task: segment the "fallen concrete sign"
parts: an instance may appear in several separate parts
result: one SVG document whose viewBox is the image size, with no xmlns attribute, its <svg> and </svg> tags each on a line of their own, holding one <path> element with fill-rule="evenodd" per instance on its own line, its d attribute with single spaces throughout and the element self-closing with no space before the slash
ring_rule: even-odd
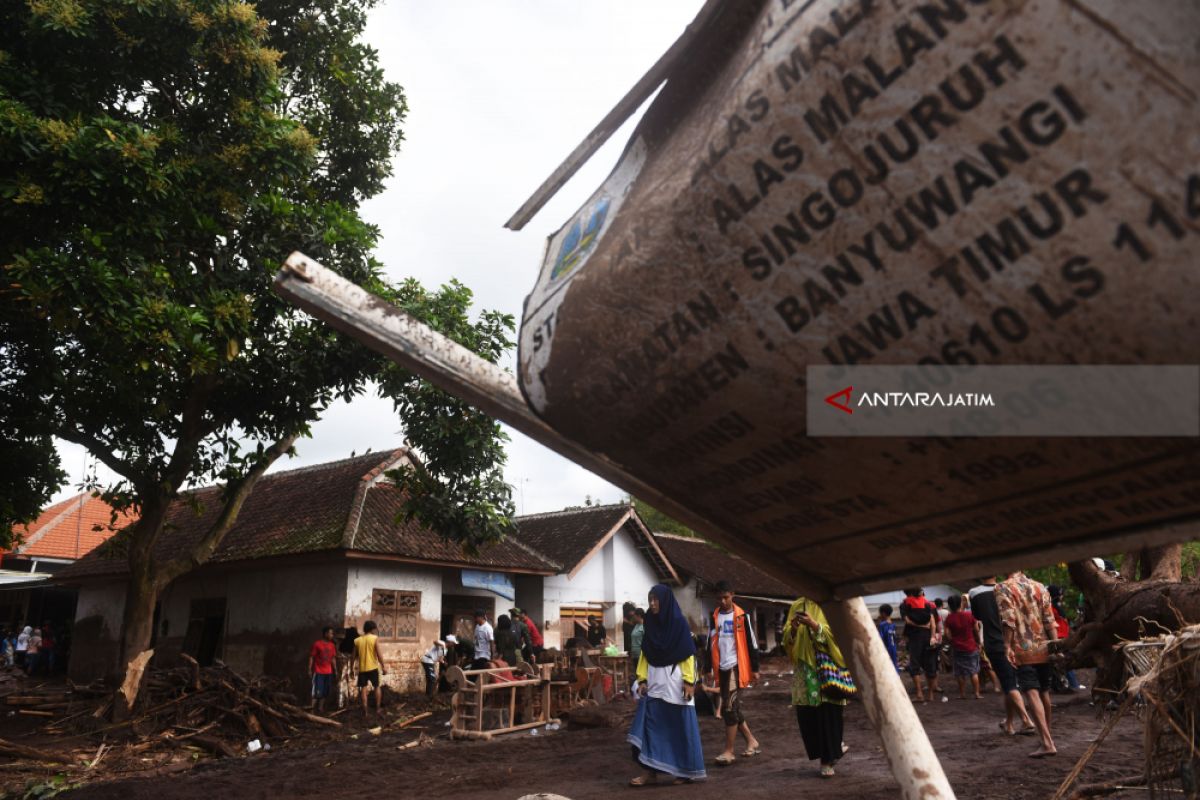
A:
<svg viewBox="0 0 1200 800">
<path fill-rule="evenodd" d="M 1200 239 L 1200 58 L 1191 38 L 1200 27 L 1200 5 L 1162 1 L 1134 4 L 1069 0 L 878 2 L 731 3 L 694 37 L 703 55 L 681 58 L 608 179 L 550 241 L 521 325 L 519 383 L 532 409 L 556 432 L 598 453 L 693 513 L 703 530 L 821 599 L 890 589 L 925 578 L 948 579 L 1119 550 L 1131 541 L 1188 538 L 1200 513 L 1200 449 L 1194 436 L 1143 438 L 810 437 L 806 397 L 810 365 L 913 365 L 905 392 L 937 392 L 949 368 L 969 364 L 1195 364 L 1200 358 L 1200 283 L 1192 256 Z"/>
</svg>

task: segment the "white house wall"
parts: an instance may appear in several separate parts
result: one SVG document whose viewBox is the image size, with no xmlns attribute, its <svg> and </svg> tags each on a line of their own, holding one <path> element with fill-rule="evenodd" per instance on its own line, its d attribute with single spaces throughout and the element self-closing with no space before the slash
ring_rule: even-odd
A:
<svg viewBox="0 0 1200 800">
<path fill-rule="evenodd" d="M 611 597 L 615 601 L 613 621 L 619 632 L 621 607 L 624 602 L 632 602 L 635 606 L 645 608 L 648 601 L 648 593 L 652 586 L 662 582 L 652 565 L 637 547 L 634 538 L 626 528 L 621 528 L 605 548 L 612 552 L 615 580 Z"/>
<path fill-rule="evenodd" d="M 564 574 L 547 577 L 544 582 L 541 609 L 546 647 L 561 647 L 565 639 L 560 624 L 560 609 L 564 606 L 585 606 L 591 603 L 607 603 L 603 618 L 610 638 L 621 647 L 621 607 L 626 600 L 645 608 L 649 589 L 660 580 L 652 565 L 637 548 L 633 536 L 623 527 L 571 577 Z"/>
</svg>

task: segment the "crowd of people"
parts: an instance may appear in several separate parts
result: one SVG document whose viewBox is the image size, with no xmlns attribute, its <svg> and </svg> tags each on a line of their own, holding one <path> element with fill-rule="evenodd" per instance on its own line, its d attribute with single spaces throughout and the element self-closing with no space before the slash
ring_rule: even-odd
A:
<svg viewBox="0 0 1200 800">
<path fill-rule="evenodd" d="M 1007 735 L 1036 735 L 1041 743 L 1029 756 L 1039 758 L 1056 755 L 1051 729 L 1051 690 L 1071 691 L 1083 689 L 1073 671 L 1055 668 L 1051 653 L 1053 641 L 1067 638 L 1070 632 L 1061 586 L 1045 586 L 1021 572 L 1013 572 L 1002 583 L 991 577 L 983 579 L 966 594 L 928 600 L 920 588 L 906 589 L 899 611 L 903 628 L 900 634 L 892 620 L 894 608 L 881 604 L 876 622 L 879 634 L 898 671 L 901 667 L 898 639 L 905 639 L 914 702 L 926 703 L 945 693 L 940 684 L 944 661 L 948 661 L 961 699 L 983 699 L 983 683 L 990 683 L 995 693 L 1004 695 L 1006 717 L 998 726 Z"/>
<path fill-rule="evenodd" d="M 1070 634 L 1060 587 L 1044 585 L 1016 571 L 1000 582 L 989 577 L 965 594 L 928 600 L 920 588 L 908 589 L 899 609 L 899 627 L 891 605 L 881 604 L 876 622 L 879 635 L 898 672 L 907 668 L 916 704 L 947 698 L 941 680 L 946 671 L 955 678 L 960 699 L 982 699 L 985 682 L 1004 698 L 1006 716 L 998 725 L 1005 736 L 1032 735 L 1040 741 L 1030 757 L 1043 758 L 1057 754 L 1052 736 L 1050 691 L 1059 677 L 1065 690 L 1084 689 L 1069 670 L 1058 677 L 1052 665 L 1051 643 Z M 759 680 L 761 650 L 750 616 L 735 602 L 733 586 L 721 581 L 715 587 L 717 602 L 702 634 L 693 632 L 670 587 L 659 583 L 650 589 L 645 608 L 627 602 L 623 608 L 622 641 L 636 677 L 631 687 L 639 703 L 627 738 L 642 772 L 630 780 L 631 786 L 644 786 L 666 778 L 682 784 L 707 777 L 698 717 L 708 714 L 722 721 L 725 746 L 712 762 L 720 767 L 763 753 L 743 707 L 744 692 Z M 848 749 L 843 740 L 843 710 L 854 691 L 847 664 L 819 604 L 802 596 L 775 622 L 776 643 L 791 663 L 790 704 L 794 709 L 806 758 L 818 762 L 821 777 L 834 777 L 836 764 Z M 537 624 L 515 606 L 491 623 L 482 609 L 476 610 L 470 642 L 448 634 L 421 655 L 427 695 L 433 696 L 448 665 L 491 670 L 495 680 L 515 680 L 512 670 L 523 661 L 535 662 L 545 645 Z M 320 709 L 333 691 L 339 662 L 354 679 L 364 717 L 374 694 L 376 710 L 382 701 L 381 677 L 389 671 L 372 621 L 365 622 L 362 634 L 349 627 L 342 637 L 339 654 L 333 627 L 325 628 L 309 654 L 313 703 Z M 591 616 L 584 633 L 570 638 L 564 645 L 617 650 L 599 616 Z M 21 649 L 23 662 L 46 646 L 26 627 Z"/>
<path fill-rule="evenodd" d="M 715 586 L 718 602 L 708 621 L 707 635 L 693 633 L 670 587 L 660 584 L 650 589 L 646 610 L 636 609 L 631 633 L 639 633 L 635 684 L 639 702 L 627 739 L 642 771 L 630 780 L 631 786 L 644 786 L 668 777 L 675 785 L 706 778 L 707 770 L 701 740 L 697 708 L 722 720 L 725 734 L 723 750 L 713 759 L 716 765 L 729 766 L 739 758 L 752 758 L 762 753 L 762 745 L 753 732 L 743 708 L 743 693 L 759 680 L 760 650 L 749 615 L 734 601 L 734 588 L 725 581 Z M 800 736 L 808 760 L 819 761 L 821 777 L 833 777 L 836 763 L 846 751 L 842 731 L 847 694 L 829 691 L 824 670 L 828 664 L 845 673 L 847 665 L 818 603 L 802 597 L 792 604 L 784 619 L 781 643 L 793 666 L 790 701 L 795 710 Z M 739 735 L 744 747 L 737 753 Z"/>
<path fill-rule="evenodd" d="M 494 627 L 483 609 L 475 609 L 472 641 L 464 642 L 451 633 L 436 641 L 419 657 L 424 674 L 426 696 L 432 698 L 442 683 L 447 667 L 454 666 L 475 670 L 480 669 L 502 670 L 495 674 L 497 680 L 516 680 L 512 670 L 521 661 L 533 662 L 544 649 L 544 641 L 538 626 L 519 608 L 515 607 L 498 617 Z M 311 685 L 310 707 L 323 709 L 330 698 L 335 696 L 339 677 L 347 686 L 347 696 L 357 695 L 364 717 L 370 713 L 372 696 L 376 713 L 383 702 L 382 676 L 388 675 L 388 664 L 379 645 L 378 624 L 372 620 L 366 620 L 361 633 L 354 627 L 346 627 L 339 640 L 332 625 L 325 627 L 310 649 L 307 668 Z"/>
<path fill-rule="evenodd" d="M 47 622 L 40 627 L 34 627 L 28 624 L 22 624 L 11 630 L 0 631 L 0 666 L 22 670 L 29 676 L 46 676 L 57 670 L 64 661 L 63 656 L 64 642 L 57 637 L 51 624 Z"/>
</svg>

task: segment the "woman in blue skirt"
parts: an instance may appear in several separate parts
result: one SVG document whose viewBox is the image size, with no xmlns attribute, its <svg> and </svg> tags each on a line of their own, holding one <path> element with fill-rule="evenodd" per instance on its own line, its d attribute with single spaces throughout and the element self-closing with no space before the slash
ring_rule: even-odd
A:
<svg viewBox="0 0 1200 800">
<path fill-rule="evenodd" d="M 635 717 L 628 736 L 635 758 L 644 768 L 642 774 L 632 779 L 630 785 L 643 786 L 656 782 L 660 773 L 673 776 L 676 784 L 706 778 L 699 728 L 693 697 L 697 676 L 694 644 L 688 624 L 670 588 L 659 583 L 650 590 L 641 651 L 637 668 L 639 702 Z"/>
</svg>

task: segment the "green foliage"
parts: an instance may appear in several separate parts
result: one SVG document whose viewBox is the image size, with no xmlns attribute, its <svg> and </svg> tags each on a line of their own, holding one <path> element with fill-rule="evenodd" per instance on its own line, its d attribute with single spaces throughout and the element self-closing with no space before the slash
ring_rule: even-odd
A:
<svg viewBox="0 0 1200 800">
<path fill-rule="evenodd" d="M 60 467 L 59 457 L 49 436 L 28 436 L 19 434 L 0 440 L 0 463 L 5 467 L 0 472 L 0 550 L 14 545 L 13 527 L 33 520 L 44 506 L 48 504 L 55 489 L 65 481 L 66 475 Z M 0 420 L 13 418 L 5 414 L 0 416 Z M 0 403 L 5 392 L 0 388 Z"/>
<path fill-rule="evenodd" d="M 411 442 L 418 445 L 424 469 L 392 472 L 391 476 L 411 496 L 405 512 L 434 530 L 462 542 L 470 552 L 510 531 L 515 510 L 511 498 L 511 488 L 503 479 L 504 452 L 502 443 L 508 439 L 496 421 L 461 400 L 390 364 L 380 377 L 383 392 L 392 398 Z M 515 328 L 512 316 L 487 311 L 474 323 L 468 322 L 472 293 L 456 281 L 432 295 L 412 279 L 400 286 L 394 301 L 408 312 L 426 320 L 454 340 L 494 363 L 512 346 L 508 334 Z"/>
<path fill-rule="evenodd" d="M 667 533 L 696 538 L 700 537 L 697 533 L 682 523 L 677 521 L 638 498 L 627 497 L 626 501 L 631 503 L 650 531 L 657 533 Z"/>
<path fill-rule="evenodd" d="M 57 796 L 62 793 L 78 787 L 81 784 L 70 781 L 65 773 L 57 773 L 46 780 L 33 780 L 29 781 L 19 795 L 14 795 L 26 800 L 42 800 Z"/>
<path fill-rule="evenodd" d="M 1182 577 L 1186 580 L 1195 580 L 1200 572 L 1200 540 L 1184 543 L 1181 560 L 1182 562 Z"/>
<path fill-rule="evenodd" d="M 306 430 L 332 402 L 361 394 L 381 375 L 437 483 L 421 495 L 442 519 L 450 502 L 459 502 L 461 526 L 447 531 L 474 541 L 499 535 L 511 504 L 497 476 L 503 457 L 495 424 L 463 409 L 438 422 L 451 401 L 280 299 L 270 290 L 273 275 L 285 254 L 300 249 L 348 279 L 406 303 L 422 319 L 494 359 L 508 346 L 512 319 L 494 314 L 468 319 L 470 293 L 456 283 L 430 295 L 412 282 L 389 288 L 372 253 L 380 232 L 358 216 L 359 203 L 382 189 L 407 108 L 402 88 L 385 80 L 374 51 L 359 41 L 372 0 L 266 0 L 255 5 L 225 0 L 32 0 L 0 5 L 0 334 L 0 429 L 18 431 L 34 458 L 52 435 L 80 443 L 122 478 L 103 493 L 116 508 L 144 508 L 150 497 L 167 497 L 189 483 L 236 481 L 264 459 L 267 445 Z M 43 459 L 25 475 L 38 498 L 62 481 L 54 461 Z"/>
</svg>

